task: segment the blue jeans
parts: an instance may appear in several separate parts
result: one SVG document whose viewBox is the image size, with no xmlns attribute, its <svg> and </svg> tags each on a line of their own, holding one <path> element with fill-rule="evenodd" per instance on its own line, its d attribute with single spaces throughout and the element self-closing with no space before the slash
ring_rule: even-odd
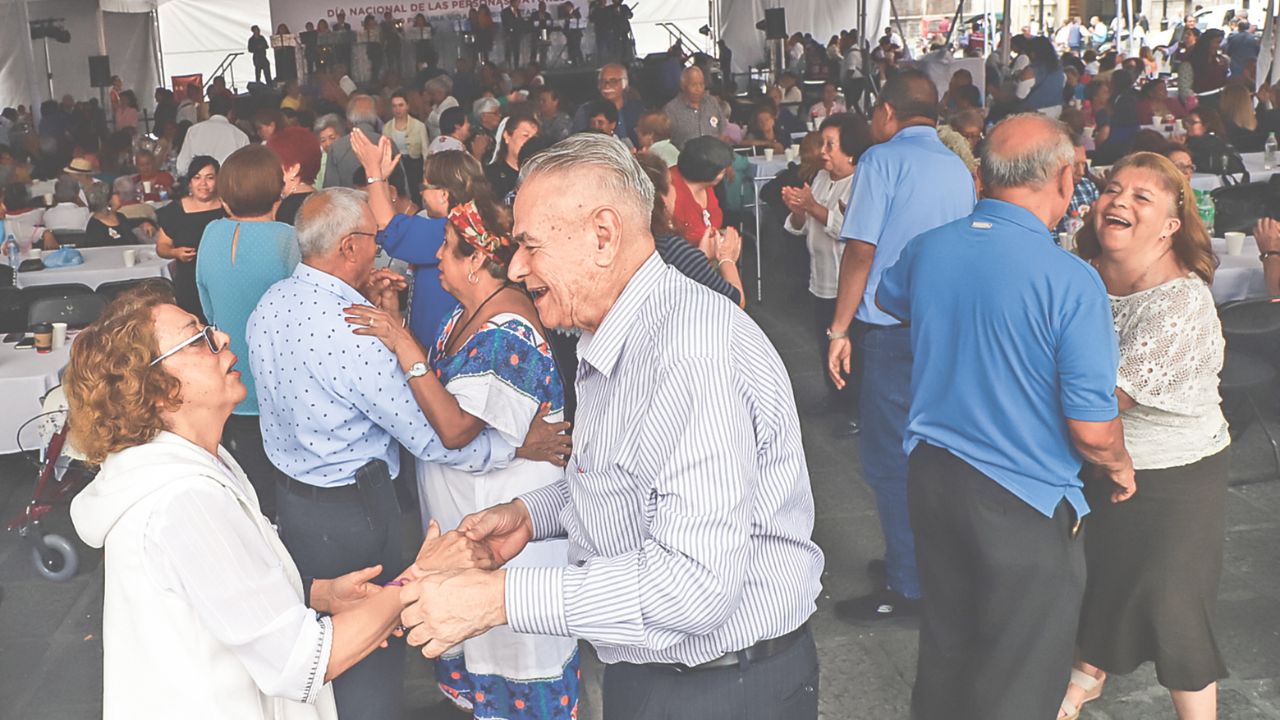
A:
<svg viewBox="0 0 1280 720">
<path fill-rule="evenodd" d="M 902 446 L 911 398 L 911 373 L 912 353 L 909 327 L 883 327 L 854 322 L 854 339 L 863 350 L 863 368 L 860 403 L 862 431 L 860 435 L 863 476 L 875 494 L 886 548 L 887 581 L 890 589 L 908 598 L 919 598 L 921 593 L 907 499 L 908 460 Z"/>
</svg>

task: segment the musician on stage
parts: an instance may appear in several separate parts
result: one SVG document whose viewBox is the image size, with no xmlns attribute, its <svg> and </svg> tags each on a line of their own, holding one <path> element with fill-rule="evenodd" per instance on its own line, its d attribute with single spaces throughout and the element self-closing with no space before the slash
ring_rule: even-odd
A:
<svg viewBox="0 0 1280 720">
<path fill-rule="evenodd" d="M 508 5 L 501 10 L 501 19 L 504 47 L 504 54 L 508 67 L 512 69 L 519 67 L 520 49 L 527 21 L 521 14 L 520 6 L 520 0 L 510 0 Z"/>
<path fill-rule="evenodd" d="M 583 32 L 579 24 L 582 18 L 581 14 L 572 1 L 566 1 L 559 6 L 558 15 L 565 36 L 568 55 L 568 62 L 572 65 L 582 65 L 585 61 L 581 46 Z"/>
<path fill-rule="evenodd" d="M 533 50 L 530 54 L 536 56 L 537 63 L 541 66 L 546 66 L 548 52 L 551 45 L 551 33 L 556 21 L 548 10 L 545 1 L 540 1 L 537 10 L 530 16 L 530 24 L 533 30 Z"/>
<path fill-rule="evenodd" d="M 251 36 L 248 41 L 247 48 L 252 57 L 255 71 L 255 81 L 263 82 L 270 86 L 272 82 L 271 69 L 267 54 L 270 46 L 266 38 L 262 34 L 259 26 L 255 25 L 251 27 Z"/>
<path fill-rule="evenodd" d="M 402 36 L 399 21 L 394 18 L 392 12 L 388 11 L 384 13 L 383 20 L 380 25 L 382 43 L 385 56 L 385 65 L 386 69 L 400 75 L 402 71 L 401 63 L 402 59 Z"/>
<path fill-rule="evenodd" d="M 588 21 L 593 29 L 595 41 L 595 48 L 594 59 L 597 63 L 613 61 L 615 52 L 614 41 L 615 9 L 604 0 L 591 0 L 589 8 Z"/>
</svg>

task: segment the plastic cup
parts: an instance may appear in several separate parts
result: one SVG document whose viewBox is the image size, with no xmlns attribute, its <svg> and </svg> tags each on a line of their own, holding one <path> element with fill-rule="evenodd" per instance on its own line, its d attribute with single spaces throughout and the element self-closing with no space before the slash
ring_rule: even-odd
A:
<svg viewBox="0 0 1280 720">
<path fill-rule="evenodd" d="M 66 322 L 55 322 L 50 326 L 52 327 L 51 340 L 51 348 L 56 349 L 62 348 L 65 345 L 68 326 Z"/>
<path fill-rule="evenodd" d="M 774 148 L 764 148 L 764 157 L 767 162 L 772 162 L 774 155 Z"/>
<path fill-rule="evenodd" d="M 138 258 L 136 249 L 125 249 L 123 252 L 123 262 L 125 267 L 135 267 Z"/>
<path fill-rule="evenodd" d="M 144 194 L 151 194 L 153 189 L 153 185 L 152 181 L 143 181 L 142 183 Z"/>
<path fill-rule="evenodd" d="M 797 148 L 793 146 L 785 149 L 785 155 L 787 162 L 795 162 L 797 155 Z"/>
<path fill-rule="evenodd" d="M 1058 243 L 1062 248 L 1072 252 L 1075 250 L 1075 238 L 1074 234 L 1067 232 L 1062 232 L 1058 234 Z"/>
<path fill-rule="evenodd" d="M 1237 256 L 1243 254 L 1243 246 L 1246 235 L 1242 232 L 1228 232 L 1224 234 L 1226 242 L 1227 255 Z"/>
<path fill-rule="evenodd" d="M 47 193 L 43 195 L 44 204 L 48 207 L 52 207 L 54 204 L 54 195 L 51 193 Z"/>
</svg>

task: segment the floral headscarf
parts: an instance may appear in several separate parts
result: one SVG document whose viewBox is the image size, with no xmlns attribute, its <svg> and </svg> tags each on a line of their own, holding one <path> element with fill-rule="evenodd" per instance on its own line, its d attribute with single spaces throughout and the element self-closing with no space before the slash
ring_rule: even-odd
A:
<svg viewBox="0 0 1280 720">
<path fill-rule="evenodd" d="M 512 241 L 509 237 L 489 232 L 485 227 L 474 201 L 455 206 L 449 211 L 448 219 L 463 240 L 484 254 L 487 258 L 500 265 L 507 265 L 498 254 L 499 248 L 510 246 Z"/>
</svg>

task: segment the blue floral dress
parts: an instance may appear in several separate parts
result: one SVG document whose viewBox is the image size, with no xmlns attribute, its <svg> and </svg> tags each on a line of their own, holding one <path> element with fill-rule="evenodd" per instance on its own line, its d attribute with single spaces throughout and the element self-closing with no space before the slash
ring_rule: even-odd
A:
<svg viewBox="0 0 1280 720">
<path fill-rule="evenodd" d="M 556 421 L 563 415 L 564 389 L 549 346 L 529 321 L 515 314 L 500 314 L 489 320 L 451 356 L 444 351 L 464 311 L 459 307 L 446 319 L 428 358 L 433 371 L 465 411 L 479 418 L 514 444 L 522 443 L 531 421 L 541 406 L 550 406 L 549 420 Z M 435 662 L 437 684 L 450 700 L 478 718 L 543 719 L 576 717 L 579 689 L 577 642 L 570 638 L 518 634 L 503 626 L 465 642 Z M 478 476 L 441 465 L 419 462 L 418 477 L 424 524 L 434 518 L 445 532 L 457 526 L 463 516 L 560 480 L 563 470 L 552 465 L 518 458 L 504 468 Z M 532 542 L 506 566 L 563 566 L 567 561 L 567 540 L 557 539 Z"/>
</svg>

